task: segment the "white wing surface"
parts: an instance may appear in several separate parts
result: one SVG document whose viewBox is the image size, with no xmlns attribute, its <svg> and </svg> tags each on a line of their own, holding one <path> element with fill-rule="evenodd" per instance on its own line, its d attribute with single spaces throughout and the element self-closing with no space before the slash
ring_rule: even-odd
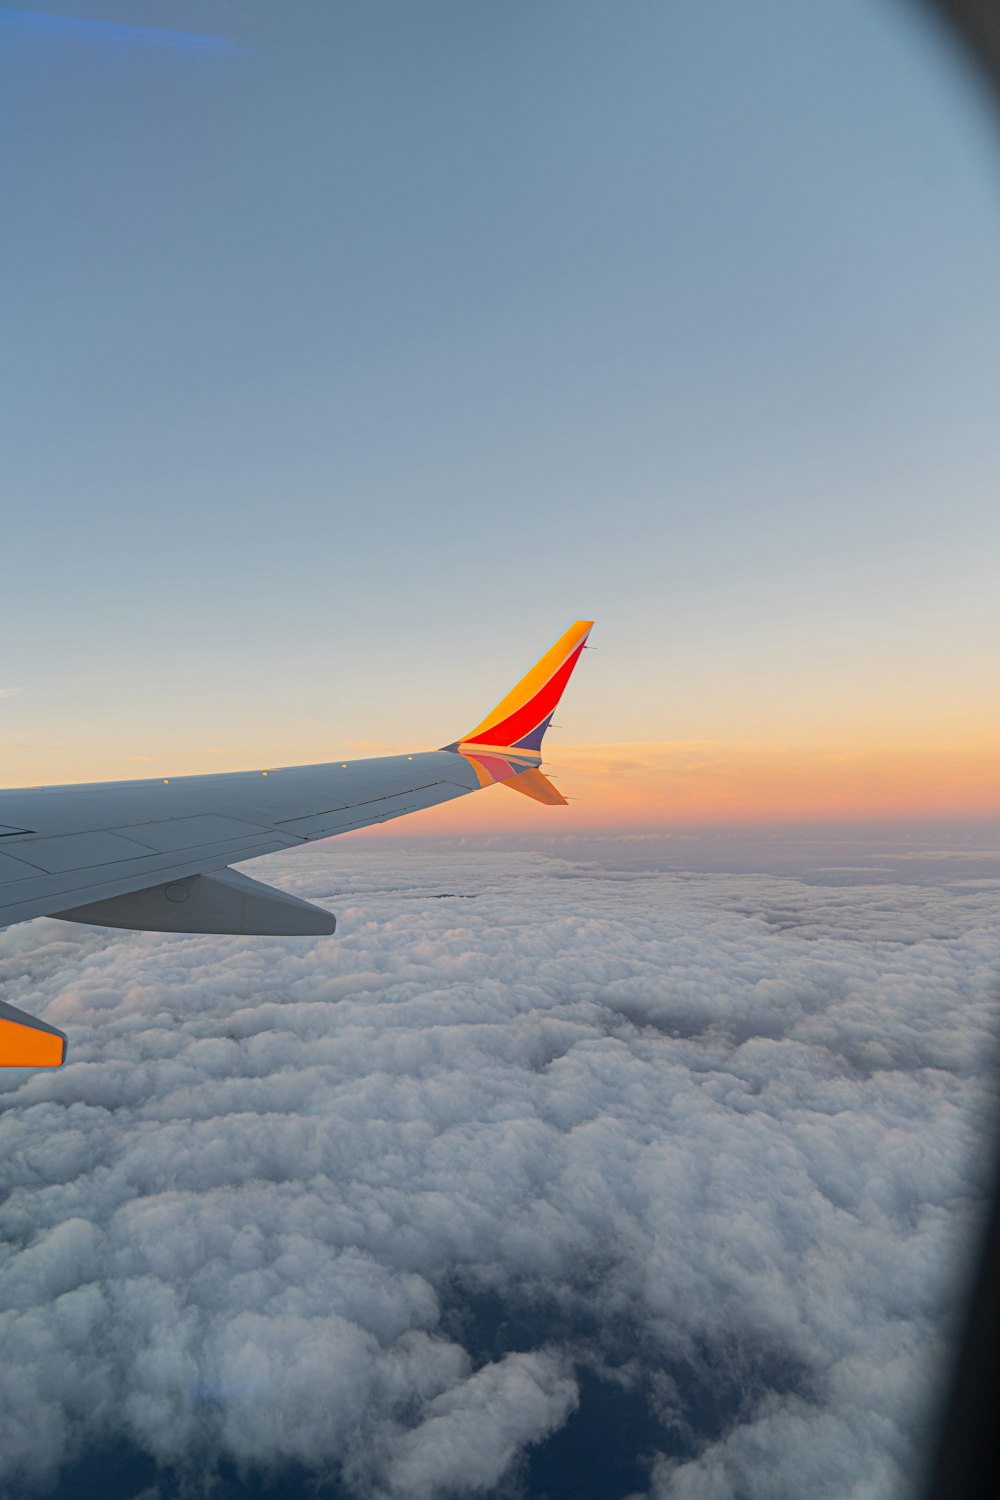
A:
<svg viewBox="0 0 1000 1500">
<path fill-rule="evenodd" d="M 350 762 L 252 772 L 0 792 L 0 925 L 43 915 L 58 915 L 78 907 L 221 869 L 231 864 L 429 807 L 476 789 L 480 784 L 466 759 L 447 750 Z"/>
</svg>

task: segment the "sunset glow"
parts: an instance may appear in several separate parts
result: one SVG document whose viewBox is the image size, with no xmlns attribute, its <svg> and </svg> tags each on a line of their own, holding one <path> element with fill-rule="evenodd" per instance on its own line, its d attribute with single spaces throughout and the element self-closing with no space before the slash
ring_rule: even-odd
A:
<svg viewBox="0 0 1000 1500">
<path fill-rule="evenodd" d="M 383 830 L 385 836 L 534 829 L 546 836 L 560 828 L 667 828 L 680 824 L 696 824 L 982 815 L 1000 813 L 1000 737 L 969 746 L 908 747 L 847 745 L 829 748 L 695 741 L 555 745 L 542 765 L 571 805 L 550 810 L 492 787 L 488 794 L 427 810 Z M 94 746 L 68 751 L 11 746 L 6 753 L 9 784 L 24 786 L 73 782 L 192 775 L 330 759 L 330 747 L 310 742 L 285 755 L 223 747 L 165 752 L 162 759 L 127 757 Z M 403 753 L 428 746 L 355 742 L 339 748 L 352 758 Z M 277 749 L 265 738 L 258 751 Z"/>
<path fill-rule="evenodd" d="M 558 825 L 565 828 L 667 828 L 680 824 L 772 823 L 787 820 L 825 820 L 989 814 L 1000 812 L 1000 744 L 988 748 L 921 751 L 842 748 L 826 751 L 738 744 L 668 742 L 560 747 L 545 768 L 570 802 L 570 808 L 547 810 L 525 805 L 498 789 L 474 801 L 444 806 L 395 825 L 400 837 L 425 833 L 537 828 L 547 835 Z"/>
</svg>

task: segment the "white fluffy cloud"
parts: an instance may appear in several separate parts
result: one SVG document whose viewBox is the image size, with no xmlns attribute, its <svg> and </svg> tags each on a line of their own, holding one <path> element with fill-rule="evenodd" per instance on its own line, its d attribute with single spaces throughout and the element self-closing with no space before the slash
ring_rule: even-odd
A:
<svg viewBox="0 0 1000 1500">
<path fill-rule="evenodd" d="M 319 941 L 112 934 L 43 921 L 0 934 L 2 996 L 68 1031 L 71 1060 L 59 1074 L 1 1076 L 0 1152 L 6 1189 L 0 1216 L 0 1481 L 52 1486 L 60 1462 L 121 1437 L 168 1465 L 205 1467 L 222 1458 L 269 1472 L 291 1462 L 339 1477 L 359 1497 L 486 1495 L 573 1412 L 584 1368 L 645 1394 L 664 1435 L 647 1480 L 655 1500 L 890 1496 L 913 1461 L 915 1436 L 936 1373 L 950 1281 L 976 1208 L 975 1139 L 990 1111 L 987 1083 L 1000 961 L 994 882 L 950 888 L 808 886 L 784 877 L 630 874 L 528 854 L 424 854 L 336 843 L 257 870 L 338 911 L 338 937 Z M 511 1348 L 484 1341 L 475 1308 L 498 1304 L 521 1329 Z"/>
</svg>

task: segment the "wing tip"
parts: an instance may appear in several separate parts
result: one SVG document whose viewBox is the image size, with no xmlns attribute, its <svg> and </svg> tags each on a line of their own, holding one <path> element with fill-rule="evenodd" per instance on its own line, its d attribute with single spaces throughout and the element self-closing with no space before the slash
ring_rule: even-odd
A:
<svg viewBox="0 0 1000 1500">
<path fill-rule="evenodd" d="M 485 718 L 457 743 L 468 746 L 483 745 L 514 750 L 539 756 L 542 740 L 594 624 L 593 620 L 575 620 Z"/>
</svg>

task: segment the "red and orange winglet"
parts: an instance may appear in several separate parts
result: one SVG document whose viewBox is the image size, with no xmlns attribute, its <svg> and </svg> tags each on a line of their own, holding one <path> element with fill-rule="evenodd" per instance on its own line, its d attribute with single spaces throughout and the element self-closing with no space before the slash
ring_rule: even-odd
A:
<svg viewBox="0 0 1000 1500">
<path fill-rule="evenodd" d="M 451 747 L 466 758 L 474 768 L 482 786 L 508 780 L 540 765 L 542 740 L 592 627 L 593 621 L 576 621 L 486 717 L 479 725 Z M 565 800 L 546 782 L 554 795 L 536 799 L 561 802 Z"/>
<path fill-rule="evenodd" d="M 66 1037 L 62 1032 L 4 1002 L 0 1002 L 0 1067 L 56 1068 L 64 1063 L 66 1050 Z"/>
</svg>

